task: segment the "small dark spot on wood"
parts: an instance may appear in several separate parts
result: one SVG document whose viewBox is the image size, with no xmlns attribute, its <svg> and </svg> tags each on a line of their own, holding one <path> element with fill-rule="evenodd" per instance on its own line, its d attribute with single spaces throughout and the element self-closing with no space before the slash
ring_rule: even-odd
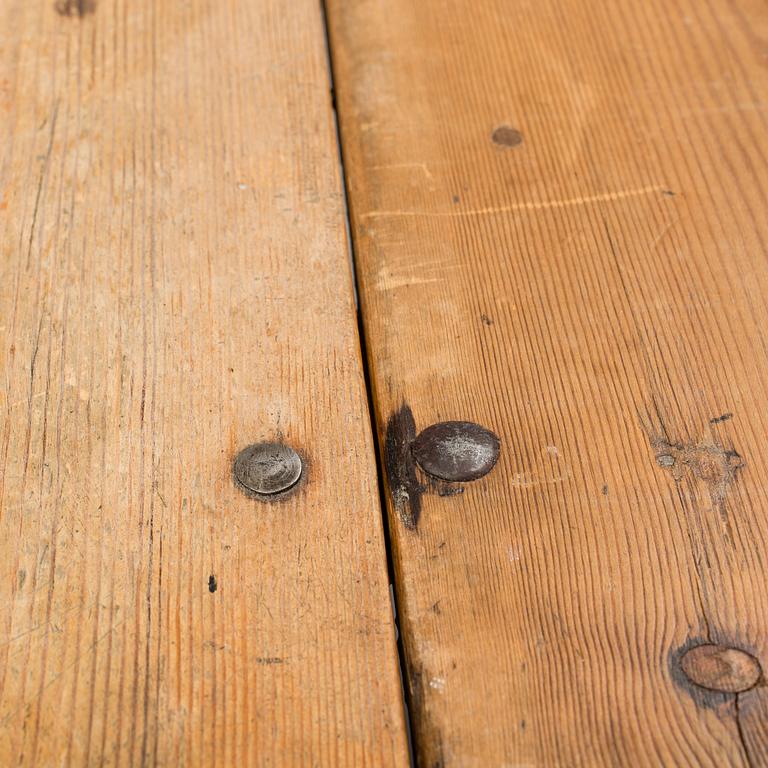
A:
<svg viewBox="0 0 768 768">
<path fill-rule="evenodd" d="M 520 729 L 521 731 L 525 731 L 526 727 L 526 722 L 524 719 L 520 721 Z"/>
<path fill-rule="evenodd" d="M 490 317 L 485 314 L 481 314 L 481 321 L 487 326 L 493 325 L 493 321 Z"/>
<path fill-rule="evenodd" d="M 439 606 L 439 601 L 438 599 L 431 607 L 431 611 L 436 614 L 439 615 L 441 614 L 441 610 Z"/>
<path fill-rule="evenodd" d="M 673 197 L 677 194 L 674 191 L 670 190 L 663 190 L 662 193 L 664 196 Z"/>
<path fill-rule="evenodd" d="M 478 479 L 488 473 L 495 465 L 499 457 L 500 447 L 499 438 L 491 431 L 473 422 L 457 421 L 435 423 L 423 430 L 413 442 L 413 454 L 419 466 L 428 474 L 436 478 L 452 482 L 464 482 Z"/>
<path fill-rule="evenodd" d="M 496 128 L 493 132 L 491 137 L 493 142 L 498 145 L 506 147 L 515 147 L 522 143 L 523 137 L 520 131 L 507 125 L 503 125 Z"/>
<path fill-rule="evenodd" d="M 421 497 L 426 489 L 418 481 L 411 447 L 416 435 L 415 422 L 410 408 L 404 403 L 398 411 L 391 415 L 388 421 L 385 435 L 384 458 L 385 470 L 392 504 L 406 528 L 416 529 L 421 511 Z"/>
<path fill-rule="evenodd" d="M 452 199 L 452 200 L 454 204 L 458 204 L 460 202 L 460 198 L 458 195 L 454 195 Z"/>
<path fill-rule="evenodd" d="M 702 688 L 722 693 L 740 693 L 751 689 L 761 680 L 762 672 L 758 660 L 748 652 L 734 647 L 712 644 L 702 644 L 685 651 L 680 658 L 680 667 L 689 681 Z"/>
<path fill-rule="evenodd" d="M 256 663 L 260 665 L 270 665 L 281 664 L 285 663 L 286 659 L 279 657 L 260 657 L 256 659 Z"/>
<path fill-rule="evenodd" d="M 56 0 L 54 6 L 55 10 L 59 15 L 67 17 L 77 17 L 81 18 L 88 14 L 94 13 L 96 9 L 96 0 Z"/>
<path fill-rule="evenodd" d="M 711 419 L 709 423 L 713 425 L 727 421 L 733 418 L 733 413 L 729 412 L 726 413 Z"/>
<path fill-rule="evenodd" d="M 427 484 L 427 488 L 422 487 L 425 492 L 435 493 L 441 497 L 450 497 L 463 494 L 465 490 L 463 486 L 456 483 L 441 480 L 428 475 L 426 476 Z"/>
<path fill-rule="evenodd" d="M 26 579 L 26 572 L 24 569 L 20 569 L 17 574 L 17 589 L 20 590 L 22 589 L 25 583 Z"/>
<path fill-rule="evenodd" d="M 603 495 L 607 496 L 609 492 L 609 486 L 606 484 L 607 485 L 603 485 L 601 491 Z"/>
<path fill-rule="evenodd" d="M 463 494 L 465 490 L 464 487 L 453 484 L 440 482 L 432 484 L 439 497 L 450 497 Z"/>
<path fill-rule="evenodd" d="M 210 593 L 215 593 L 217 590 L 217 581 L 215 576 L 211 573 L 208 580 L 208 588 Z"/>
</svg>

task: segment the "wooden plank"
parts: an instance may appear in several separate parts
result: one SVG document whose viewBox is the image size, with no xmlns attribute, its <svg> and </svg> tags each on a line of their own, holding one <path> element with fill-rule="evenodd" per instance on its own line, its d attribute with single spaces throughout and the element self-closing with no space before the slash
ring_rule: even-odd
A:
<svg viewBox="0 0 768 768">
<path fill-rule="evenodd" d="M 494 430 L 503 442 L 497 469 L 448 498 L 408 481 L 409 451 L 402 451 L 391 473 L 390 520 L 417 751 L 424 765 L 756 765 L 768 762 L 768 688 L 719 694 L 692 684 L 680 667 L 688 646 L 712 643 L 743 650 L 768 665 L 768 489 L 766 328 L 768 324 L 766 117 L 768 12 L 764 3 L 750 0 L 468 2 L 436 0 L 330 0 L 331 43 L 380 442 L 407 433 L 409 408 L 417 431 L 445 419 L 470 419 Z M 688 671 L 709 682 L 741 659 L 745 664 L 731 676 L 746 679 L 756 667 L 748 655 L 689 657 Z M 414 498 L 421 495 L 421 515 L 414 528 Z"/>
<path fill-rule="evenodd" d="M 2 6 L 2 258 L 0 262 L 0 723 L 0 765 L 407 765 L 407 749 L 376 478 L 356 328 L 322 19 L 315 1 L 237 0 L 228 3 L 13 0 Z M 232 482 L 232 458 L 246 444 L 280 437 L 306 455 L 305 483 L 292 497 L 271 505 L 246 497 Z"/>
</svg>

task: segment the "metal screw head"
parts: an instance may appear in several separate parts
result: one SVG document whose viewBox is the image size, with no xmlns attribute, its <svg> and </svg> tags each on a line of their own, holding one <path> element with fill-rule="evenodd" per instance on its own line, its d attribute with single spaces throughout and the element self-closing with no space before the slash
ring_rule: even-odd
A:
<svg viewBox="0 0 768 768">
<path fill-rule="evenodd" d="M 302 462 L 298 453 L 288 445 L 272 442 L 263 442 L 248 446 L 239 453 L 235 459 L 233 472 L 236 480 L 243 488 L 260 496 L 274 496 L 290 489 L 299 481 L 302 473 Z"/>
<path fill-rule="evenodd" d="M 477 479 L 488 473 L 497 462 L 500 450 L 500 440 L 494 433 L 475 423 L 462 421 L 451 421 L 434 424 L 426 428 L 417 436 L 412 445 L 413 455 L 420 466 L 427 474 L 446 481 L 461 482 Z"/>
</svg>

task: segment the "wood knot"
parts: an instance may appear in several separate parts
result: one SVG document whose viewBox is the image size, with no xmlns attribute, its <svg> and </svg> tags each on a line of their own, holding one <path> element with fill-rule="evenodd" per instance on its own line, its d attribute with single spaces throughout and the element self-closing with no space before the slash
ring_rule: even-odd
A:
<svg viewBox="0 0 768 768">
<path fill-rule="evenodd" d="M 680 665 L 687 678 L 696 685 L 714 691 L 726 693 L 740 693 L 753 688 L 760 680 L 762 673 L 760 664 L 754 656 L 738 648 L 713 644 L 703 644 L 689 650 L 680 658 Z"/>
</svg>

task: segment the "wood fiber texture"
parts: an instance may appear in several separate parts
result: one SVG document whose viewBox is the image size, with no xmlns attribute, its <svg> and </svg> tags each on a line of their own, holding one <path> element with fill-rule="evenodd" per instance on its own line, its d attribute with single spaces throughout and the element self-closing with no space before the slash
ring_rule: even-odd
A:
<svg viewBox="0 0 768 768">
<path fill-rule="evenodd" d="M 359 350 L 321 8 L 313 1 L 233 0 L 224 3 L 109 0 L 8 0 L 0 11 L 0 484 L 0 764 L 32 766 L 408 765 L 408 757 L 373 448 Z M 285 440 L 305 456 L 304 483 L 291 497 L 270 506 L 248 497 L 234 486 L 231 463 L 239 450 L 259 440 Z"/>
<path fill-rule="evenodd" d="M 768 761 L 768 693 L 763 683 L 735 695 L 692 685 L 679 664 L 688 647 L 709 643 L 743 651 L 768 666 L 768 408 L 767 117 L 768 8 L 762 0 L 518 0 L 390 0 L 329 0 L 330 37 L 364 322 L 377 420 L 389 476 L 389 519 L 416 751 L 423 766 L 767 765 Z M 501 456 L 495 470 L 451 496 L 408 466 L 408 441 L 426 426 L 444 420 L 474 420 L 501 436 Z M 701 679 L 726 679 L 728 670 L 693 668 Z M 745 657 L 721 651 L 711 664 Z"/>
</svg>

